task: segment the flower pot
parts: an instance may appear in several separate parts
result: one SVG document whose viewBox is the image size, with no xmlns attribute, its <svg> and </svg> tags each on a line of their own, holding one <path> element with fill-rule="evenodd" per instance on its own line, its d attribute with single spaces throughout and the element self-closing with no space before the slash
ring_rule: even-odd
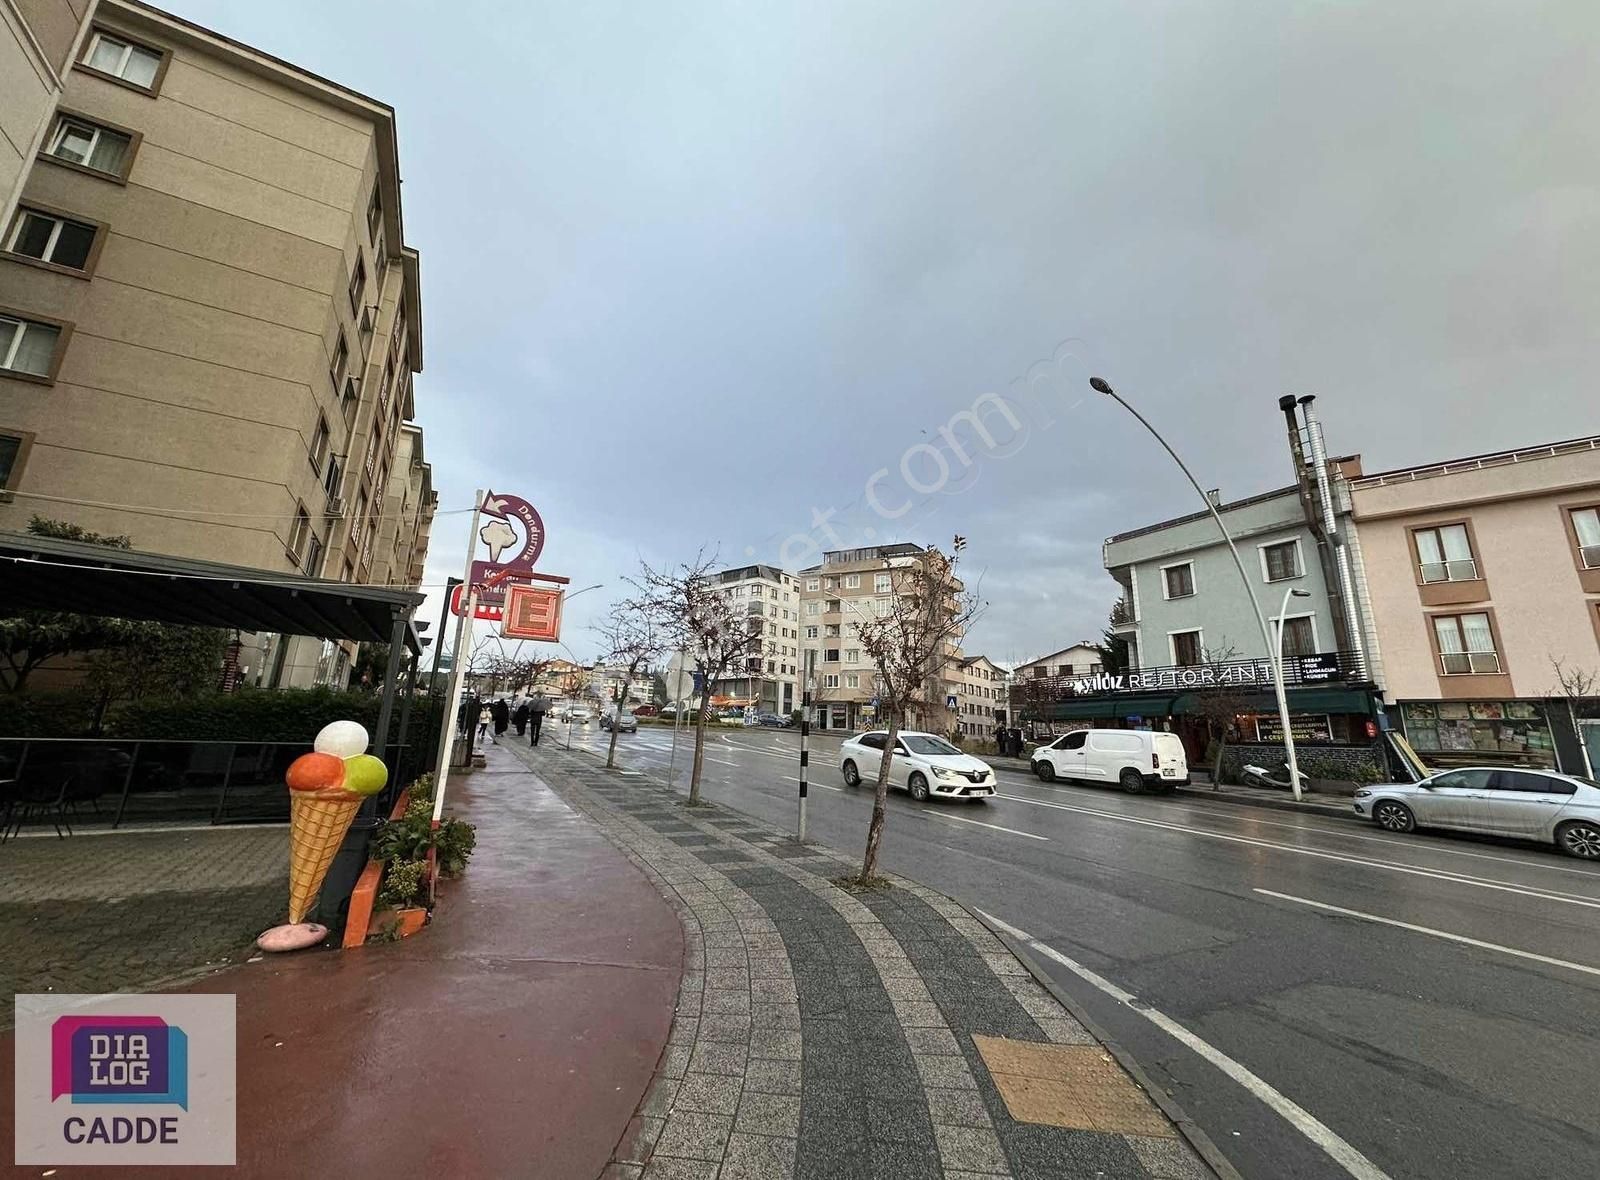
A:
<svg viewBox="0 0 1600 1180">
<path fill-rule="evenodd" d="M 374 914 L 370 927 L 370 936 L 389 938 L 404 938 L 416 933 L 427 923 L 429 912 L 425 907 L 407 906 L 398 909 L 391 907 Z"/>
</svg>

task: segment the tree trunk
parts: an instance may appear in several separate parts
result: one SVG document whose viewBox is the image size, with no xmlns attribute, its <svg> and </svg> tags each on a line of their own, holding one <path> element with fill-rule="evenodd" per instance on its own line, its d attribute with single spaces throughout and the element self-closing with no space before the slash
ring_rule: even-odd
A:
<svg viewBox="0 0 1600 1180">
<path fill-rule="evenodd" d="M 701 701 L 696 717 L 696 734 L 688 801 L 691 805 L 700 803 L 700 783 L 704 758 L 705 730 L 710 699 L 709 678 L 701 697 Z"/>
<path fill-rule="evenodd" d="M 869 827 L 862 870 L 860 880 L 863 885 L 869 882 L 877 875 L 878 860 L 885 819 L 890 765 L 900 726 L 900 709 L 891 707 L 888 712 L 888 728 L 883 757 L 880 762 L 874 794 L 874 804 Z"/>
<path fill-rule="evenodd" d="M 620 721 L 620 715 L 623 710 L 623 704 L 627 699 L 633 676 L 632 668 L 625 676 L 613 723 L 610 734 L 607 759 L 605 765 L 607 769 L 614 768 Z"/>
<path fill-rule="evenodd" d="M 1213 790 L 1219 790 L 1222 783 L 1222 771 L 1225 753 L 1228 742 L 1228 727 L 1222 726 L 1218 749 L 1212 771 Z"/>
</svg>

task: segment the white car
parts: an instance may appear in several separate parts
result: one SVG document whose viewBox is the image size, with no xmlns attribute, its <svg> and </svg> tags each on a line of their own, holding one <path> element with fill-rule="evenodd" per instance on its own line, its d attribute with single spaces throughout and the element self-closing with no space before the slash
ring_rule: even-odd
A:
<svg viewBox="0 0 1600 1180">
<path fill-rule="evenodd" d="M 1180 738 L 1174 734 L 1142 730 L 1088 729 L 1073 731 L 1034 751 L 1030 765 L 1041 782 L 1060 780 L 1119 784 L 1126 792 L 1137 794 L 1146 790 L 1167 791 L 1190 782 L 1185 751 Z"/>
<path fill-rule="evenodd" d="M 588 707 L 580 704 L 568 704 L 562 708 L 558 715 L 558 720 L 586 724 L 592 719 L 592 714 Z"/>
<path fill-rule="evenodd" d="M 914 800 L 921 802 L 933 797 L 985 800 L 996 792 L 996 774 L 988 764 L 963 752 L 944 738 L 926 732 L 904 731 L 897 735 L 889 773 L 889 785 L 906 789 Z M 841 771 L 847 785 L 854 787 L 864 781 L 876 783 L 887 738 L 886 730 L 859 734 L 843 742 L 840 747 Z"/>
</svg>

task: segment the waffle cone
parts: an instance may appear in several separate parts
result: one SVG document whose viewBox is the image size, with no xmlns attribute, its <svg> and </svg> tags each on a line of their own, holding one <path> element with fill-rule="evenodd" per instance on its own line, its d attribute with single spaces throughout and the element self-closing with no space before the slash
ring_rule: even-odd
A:
<svg viewBox="0 0 1600 1180">
<path fill-rule="evenodd" d="M 315 902 L 326 875 L 362 802 L 362 797 L 343 790 L 315 792 L 291 792 L 291 816 L 289 890 L 289 923 L 300 923 Z"/>
</svg>

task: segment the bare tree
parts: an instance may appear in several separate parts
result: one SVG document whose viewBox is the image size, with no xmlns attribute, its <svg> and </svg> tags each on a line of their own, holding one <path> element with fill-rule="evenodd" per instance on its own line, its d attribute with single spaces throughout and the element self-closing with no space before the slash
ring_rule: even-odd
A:
<svg viewBox="0 0 1600 1180">
<path fill-rule="evenodd" d="M 652 612 L 639 602 L 626 600 L 614 605 L 606 619 L 594 628 L 601 638 L 603 651 L 601 658 L 608 664 L 621 664 L 623 674 L 616 718 L 611 727 L 606 764 L 607 769 L 614 767 L 621 715 L 627 704 L 630 690 L 636 677 L 664 654 L 666 647 L 662 626 Z"/>
<path fill-rule="evenodd" d="M 1219 685 L 1194 691 L 1194 712 L 1207 721 L 1209 733 L 1218 743 L 1212 769 L 1213 790 L 1220 787 L 1225 752 L 1236 718 L 1249 707 L 1249 696 L 1234 685 Z M 1202 661 L 1207 664 L 1229 663 L 1240 658 L 1238 650 L 1224 637 L 1219 646 L 1202 648 Z"/>
<path fill-rule="evenodd" d="M 1549 657 L 1558 685 L 1548 691 L 1548 696 L 1565 698 L 1570 722 L 1586 761 L 1590 761 L 1582 727 L 1578 723 L 1579 713 L 1600 715 L 1600 710 L 1596 709 L 1596 698 L 1600 693 L 1600 672 L 1569 663 L 1551 653 Z M 1600 766 L 1590 765 L 1591 775 L 1600 771 Z"/>
<path fill-rule="evenodd" d="M 742 602 L 737 605 L 716 580 L 717 554 L 701 548 L 691 561 L 657 569 L 641 561 L 639 576 L 628 580 L 639 592 L 636 602 L 656 621 L 666 648 L 686 652 L 694 661 L 700 684 L 695 743 L 688 802 L 698 804 L 712 686 L 735 666 L 746 668 L 765 630 L 765 619 L 748 615 Z"/>
<path fill-rule="evenodd" d="M 949 657 L 951 642 L 958 642 L 980 611 L 979 598 L 961 583 L 955 570 L 967 541 L 958 535 L 948 558 L 934 545 L 910 563 L 889 567 L 892 590 L 886 611 L 859 620 L 855 626 L 861 647 L 875 667 L 879 685 L 880 717 L 887 718 L 887 738 L 879 765 L 860 882 L 869 884 L 876 876 L 885 819 L 890 761 L 906 711 L 939 690 L 940 674 Z"/>
</svg>

